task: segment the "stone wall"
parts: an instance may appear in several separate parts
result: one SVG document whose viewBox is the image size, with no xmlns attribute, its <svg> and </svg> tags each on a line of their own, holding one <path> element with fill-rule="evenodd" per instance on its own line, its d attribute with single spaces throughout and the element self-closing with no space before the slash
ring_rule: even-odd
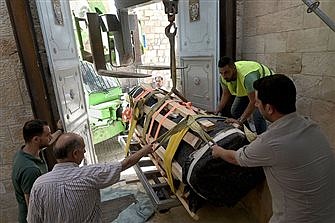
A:
<svg viewBox="0 0 335 223">
<path fill-rule="evenodd" d="M 269 66 L 278 73 L 288 74 L 296 83 L 298 94 L 297 108 L 299 113 L 310 117 L 317 122 L 328 136 L 333 148 L 335 148 L 335 120 L 332 112 L 335 108 L 335 33 L 328 27 L 313 13 L 307 13 L 307 7 L 301 0 L 270 0 L 264 1 L 246 0 L 238 6 L 243 8 L 243 22 L 237 24 L 243 38 L 239 43 L 242 59 L 252 60 L 256 60 Z M 331 0 L 320 1 L 320 8 L 331 18 L 335 21 L 335 1 Z"/>
<path fill-rule="evenodd" d="M 313 13 L 307 14 L 307 7 L 301 0 L 237 0 L 237 58 L 247 60 L 255 60 L 267 65 L 277 72 L 289 75 L 294 81 L 297 87 L 298 96 L 297 99 L 297 109 L 300 114 L 308 116 L 318 123 L 329 138 L 332 147 L 335 148 L 335 121 L 332 112 L 335 108 L 335 33 L 329 28 Z M 244 199 L 246 209 L 258 219 L 260 223 L 267 222 L 271 215 L 271 196 L 265 183 L 257 188 Z M 335 1 L 321 1 L 320 8 L 330 17 L 335 19 Z"/>
<path fill-rule="evenodd" d="M 17 205 L 13 187 L 11 181 L 12 160 L 15 153 L 20 146 L 24 143 L 21 131 L 24 122 L 33 118 L 32 109 L 30 103 L 30 98 L 25 83 L 24 75 L 21 62 L 20 61 L 6 4 L 4 0 L 0 1 L 0 12 L 1 16 L 0 29 L 0 90 L 0 148 L 0 222 L 4 222 L 8 223 L 13 222 L 17 222 Z"/>
<path fill-rule="evenodd" d="M 141 58 L 143 64 L 148 65 L 170 65 L 170 48 L 169 41 L 165 34 L 165 27 L 169 24 L 167 16 L 164 11 L 164 6 L 162 2 L 158 3 L 152 4 L 138 8 L 134 10 L 138 17 L 140 24 L 140 38 L 143 44 L 143 34 L 145 37 L 146 47 L 144 47 L 143 54 Z M 153 78 L 157 76 L 162 76 L 164 79 L 164 87 L 168 88 L 172 87 L 172 82 L 170 79 L 170 70 L 163 70 L 161 71 L 140 71 L 147 73 L 152 74 Z M 152 81 L 152 79 L 148 78 L 143 81 L 147 83 Z M 177 38 L 175 41 L 177 42 Z"/>
</svg>

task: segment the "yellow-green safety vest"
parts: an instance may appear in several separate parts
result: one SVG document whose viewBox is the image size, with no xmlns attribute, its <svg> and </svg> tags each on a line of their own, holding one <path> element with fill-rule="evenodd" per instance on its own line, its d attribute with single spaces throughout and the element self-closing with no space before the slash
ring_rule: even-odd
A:
<svg viewBox="0 0 335 223">
<path fill-rule="evenodd" d="M 237 78 L 236 83 L 230 82 L 225 81 L 223 77 L 221 75 L 220 78 L 220 82 L 227 87 L 231 94 L 240 97 L 249 95 L 246 89 L 244 84 L 245 78 L 249 73 L 253 72 L 258 71 L 260 75 L 260 78 L 274 74 L 273 73 L 273 71 L 264 65 L 261 64 L 257 62 L 251 61 L 236 61 L 235 64 L 237 72 Z"/>
</svg>

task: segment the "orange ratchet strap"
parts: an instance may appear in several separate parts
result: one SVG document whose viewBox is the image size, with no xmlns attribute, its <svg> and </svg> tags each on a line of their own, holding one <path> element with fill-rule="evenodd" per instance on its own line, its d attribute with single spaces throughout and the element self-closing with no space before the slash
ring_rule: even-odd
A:
<svg viewBox="0 0 335 223">
<path fill-rule="evenodd" d="M 139 95 L 134 98 L 134 101 L 137 101 L 143 98 L 155 89 L 151 88 L 145 88 Z"/>
<path fill-rule="evenodd" d="M 148 143 L 150 135 L 153 125 L 153 124 L 155 120 L 155 119 L 163 108 L 171 102 L 173 100 L 167 100 L 153 115 L 152 114 L 151 121 L 150 125 L 149 130 L 146 136 L 147 141 Z"/>
</svg>

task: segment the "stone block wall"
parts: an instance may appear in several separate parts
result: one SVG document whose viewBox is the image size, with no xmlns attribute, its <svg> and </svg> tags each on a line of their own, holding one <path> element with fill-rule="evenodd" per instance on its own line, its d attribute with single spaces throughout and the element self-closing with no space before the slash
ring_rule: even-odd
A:
<svg viewBox="0 0 335 223">
<path fill-rule="evenodd" d="M 13 222 L 17 222 L 17 205 L 13 187 L 11 181 L 12 160 L 15 153 L 20 146 L 24 144 L 21 131 L 23 123 L 33 118 L 32 107 L 31 109 L 30 98 L 26 87 L 22 65 L 19 58 L 18 51 L 12 29 L 10 20 L 5 1 L 0 1 L 0 12 L 1 16 L 0 29 L 0 99 L 0 181 L 0 222 L 4 222 L 8 223 Z"/>
<path fill-rule="evenodd" d="M 143 44 L 143 39 L 145 36 L 146 47 L 144 47 L 144 51 L 141 58 L 143 64 L 148 65 L 170 65 L 170 46 L 169 41 L 165 34 L 165 27 L 169 24 L 167 16 L 164 11 L 164 6 L 162 2 L 157 3 L 137 8 L 134 11 L 138 17 L 140 24 L 140 38 Z M 168 89 L 172 86 L 172 82 L 170 78 L 170 70 L 152 71 L 139 70 L 142 72 L 152 74 L 153 78 L 148 78 L 142 81 L 150 83 L 154 77 L 158 76 L 162 76 L 164 79 L 164 87 Z M 175 41 L 177 44 L 177 35 Z M 179 83 L 181 81 L 176 81 Z"/>
<path fill-rule="evenodd" d="M 333 148 L 335 148 L 335 120 L 331 111 L 335 110 L 335 33 L 313 13 L 307 13 L 307 7 L 301 0 L 264 0 L 260 1 L 250 0 L 240 0 L 238 3 L 238 15 L 239 17 L 237 25 L 238 34 L 237 51 L 237 58 L 248 60 L 256 60 L 269 66 L 278 73 L 286 74 L 293 78 L 297 87 L 298 94 L 297 107 L 299 113 L 310 117 L 319 124 L 328 137 Z M 329 17 L 335 20 L 335 1 L 331 0 L 320 1 L 320 9 L 324 11 Z"/>
<path fill-rule="evenodd" d="M 335 33 L 329 28 L 313 13 L 308 14 L 306 5 L 301 0 L 237 0 L 237 58 L 244 60 L 255 60 L 267 65 L 272 68 L 275 72 L 286 74 L 293 79 L 297 87 L 297 109 L 300 114 L 308 116 L 318 123 L 326 134 L 335 152 L 335 120 L 331 111 L 335 109 Z M 267 222 L 271 215 L 271 197 L 266 184 L 260 186 L 246 196 L 244 200 L 246 209 L 255 216 L 261 222 Z M 320 8 L 331 18 L 335 19 L 335 1 L 330 0 L 321 1 Z"/>
</svg>

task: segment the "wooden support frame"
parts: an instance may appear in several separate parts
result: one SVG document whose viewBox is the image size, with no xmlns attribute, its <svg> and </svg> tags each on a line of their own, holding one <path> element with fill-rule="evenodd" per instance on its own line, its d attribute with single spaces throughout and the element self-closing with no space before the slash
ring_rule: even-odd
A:
<svg viewBox="0 0 335 223">
<path fill-rule="evenodd" d="M 172 161 L 172 174 L 180 183 L 175 193 L 178 199 L 184 207 L 185 209 L 194 220 L 199 220 L 199 216 L 195 213 L 190 210 L 188 203 L 188 195 L 189 194 L 184 191 L 185 186 L 182 179 L 182 167 L 176 161 Z M 157 168 L 157 169 L 161 174 L 161 176 L 165 178 L 166 182 L 168 181 L 167 178 L 164 168 L 164 156 L 165 150 L 161 145 L 151 156 L 150 154 L 150 158 Z M 138 136 L 140 131 L 141 132 L 144 130 L 139 126 L 137 126 L 136 131 Z M 152 136 L 151 138 L 150 136 L 151 140 L 153 140 Z"/>
</svg>

